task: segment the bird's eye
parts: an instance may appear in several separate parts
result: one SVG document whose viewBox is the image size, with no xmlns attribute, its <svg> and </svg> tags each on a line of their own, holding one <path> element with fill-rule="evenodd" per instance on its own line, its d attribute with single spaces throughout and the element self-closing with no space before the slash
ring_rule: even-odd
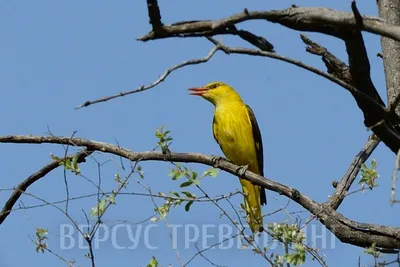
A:
<svg viewBox="0 0 400 267">
<path fill-rule="evenodd" d="M 209 86 L 210 89 L 214 89 L 218 87 L 218 84 L 213 84 Z"/>
</svg>

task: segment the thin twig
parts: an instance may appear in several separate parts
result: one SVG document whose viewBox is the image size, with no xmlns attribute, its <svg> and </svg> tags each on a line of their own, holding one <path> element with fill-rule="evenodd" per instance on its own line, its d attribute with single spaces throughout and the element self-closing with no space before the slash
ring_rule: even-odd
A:
<svg viewBox="0 0 400 267">
<path fill-rule="evenodd" d="M 144 85 L 131 91 L 121 92 L 115 95 L 105 97 L 95 100 L 88 101 L 75 108 L 79 109 L 83 107 L 87 107 L 93 104 L 104 102 L 108 101 L 112 99 L 140 92 L 145 91 L 154 87 L 165 80 L 170 73 L 185 66 L 199 64 L 204 63 L 210 60 L 213 56 L 220 48 L 218 46 L 214 46 L 206 56 L 202 58 L 189 60 L 176 65 L 166 70 L 157 80 L 152 83 L 148 85 Z"/>
<path fill-rule="evenodd" d="M 181 267 L 184 267 L 185 265 L 181 257 L 178 249 L 174 240 L 170 225 L 169 225 L 168 221 L 167 216 L 164 216 L 163 218 L 170 240 L 172 244 L 173 251 L 174 251 L 177 258 Z M 156 202 L 154 197 L 152 197 L 153 194 L 151 188 L 143 183 L 142 181 L 138 180 L 136 180 L 138 184 L 139 184 L 148 191 L 152 202 L 154 206 L 156 211 L 159 211 L 159 207 Z M 158 212 L 159 214 L 161 213 L 159 212 Z"/>
<path fill-rule="evenodd" d="M 18 185 L 3 207 L 0 213 L 0 223 L 1 225 L 11 212 L 13 207 L 20 197 L 27 189 L 30 186 L 58 167 L 59 167 L 61 162 L 65 161 L 67 158 L 71 159 L 78 156 L 78 163 L 84 162 L 86 157 L 90 155 L 93 152 L 88 150 L 84 150 L 76 154 L 69 157 L 54 161 L 41 168 L 41 169 L 31 175 Z"/>
</svg>

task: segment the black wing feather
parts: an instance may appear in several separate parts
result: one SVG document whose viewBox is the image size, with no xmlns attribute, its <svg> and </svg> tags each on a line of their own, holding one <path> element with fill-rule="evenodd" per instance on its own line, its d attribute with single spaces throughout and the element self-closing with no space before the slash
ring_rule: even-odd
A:
<svg viewBox="0 0 400 267">
<path fill-rule="evenodd" d="M 252 128 L 253 138 L 255 144 L 255 148 L 260 175 L 264 177 L 263 160 L 263 147 L 261 134 L 256 118 L 252 109 L 247 105 L 246 105 L 250 119 Z M 265 189 L 261 188 L 260 187 L 260 192 L 261 204 L 267 204 L 266 197 Z"/>
</svg>

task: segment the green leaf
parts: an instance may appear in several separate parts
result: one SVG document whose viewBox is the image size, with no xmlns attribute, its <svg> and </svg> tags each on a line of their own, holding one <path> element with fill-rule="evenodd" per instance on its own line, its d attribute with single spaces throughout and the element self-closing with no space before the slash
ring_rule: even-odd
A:
<svg viewBox="0 0 400 267">
<path fill-rule="evenodd" d="M 189 211 L 191 206 L 193 203 L 193 201 L 189 201 L 185 206 L 185 211 L 188 212 Z"/>
<path fill-rule="evenodd" d="M 372 159 L 371 163 L 371 167 L 372 169 L 376 169 L 377 167 L 377 163 L 375 159 Z"/>
<path fill-rule="evenodd" d="M 141 166 L 139 164 L 136 169 L 137 173 L 139 174 L 140 178 L 144 179 L 144 171 L 143 171 Z"/>
<path fill-rule="evenodd" d="M 95 207 L 93 207 L 90 213 L 93 216 L 102 216 L 104 214 L 106 203 L 106 199 L 102 199 Z"/>
<path fill-rule="evenodd" d="M 160 139 L 164 138 L 163 137 L 163 135 L 160 130 L 157 129 L 155 133 L 155 136 Z"/>
<path fill-rule="evenodd" d="M 158 267 L 158 262 L 154 256 L 153 256 L 147 265 L 147 267 Z"/>
<path fill-rule="evenodd" d="M 169 131 L 165 131 L 165 126 L 160 127 L 162 128 L 156 130 L 155 135 L 159 140 L 157 143 L 157 147 L 160 147 L 164 155 L 165 154 L 170 151 L 168 147 L 170 143 L 170 142 L 174 139 L 170 136 L 167 135 L 171 132 Z"/>
<path fill-rule="evenodd" d="M 187 191 L 183 191 L 182 194 L 184 194 L 186 197 L 191 198 L 196 198 L 196 196 L 191 193 Z"/>
<path fill-rule="evenodd" d="M 376 243 L 373 243 L 370 247 L 364 250 L 364 253 L 371 255 L 376 258 L 380 257 L 381 256 L 380 252 L 376 250 Z"/>
<path fill-rule="evenodd" d="M 173 195 L 179 198 L 181 196 L 176 192 L 172 192 Z"/>
<path fill-rule="evenodd" d="M 115 205 L 116 204 L 115 200 L 115 196 L 113 195 L 111 195 L 108 199 L 110 203 L 110 204 L 114 204 Z"/>
<path fill-rule="evenodd" d="M 174 169 L 167 175 L 172 176 L 172 180 L 177 180 L 181 178 L 182 176 L 182 172 L 181 174 L 180 170 L 176 170 Z"/>
<path fill-rule="evenodd" d="M 73 157 L 72 162 L 72 171 L 77 175 L 79 175 L 81 173 L 78 162 L 78 155 L 77 155 Z"/>
<path fill-rule="evenodd" d="M 212 168 L 209 169 L 204 172 L 203 174 L 204 178 L 206 176 L 210 176 L 214 178 L 218 175 L 218 169 L 212 167 Z"/>
<path fill-rule="evenodd" d="M 50 155 L 51 159 L 56 160 L 54 161 L 58 161 L 62 159 L 58 157 L 51 153 Z"/>
<path fill-rule="evenodd" d="M 360 168 L 361 177 L 358 183 L 358 184 L 362 184 L 364 183 L 369 186 L 369 187 L 372 191 L 373 188 L 378 186 L 378 183 L 377 185 L 376 181 L 379 177 L 379 175 L 377 169 L 377 163 L 375 159 L 372 159 L 371 162 L 371 168 L 369 168 L 366 164 L 362 164 L 361 169 Z"/>
<path fill-rule="evenodd" d="M 47 229 L 41 228 L 36 228 L 36 237 L 37 237 L 35 242 L 36 246 L 36 251 L 37 253 L 40 252 L 44 253 L 48 245 L 44 242 L 47 238 L 48 239 L 46 235 L 48 234 L 48 233 Z"/>
<path fill-rule="evenodd" d="M 180 186 L 181 188 L 186 187 L 187 187 L 193 184 L 193 181 L 185 181 L 187 182 L 183 182 Z"/>
</svg>

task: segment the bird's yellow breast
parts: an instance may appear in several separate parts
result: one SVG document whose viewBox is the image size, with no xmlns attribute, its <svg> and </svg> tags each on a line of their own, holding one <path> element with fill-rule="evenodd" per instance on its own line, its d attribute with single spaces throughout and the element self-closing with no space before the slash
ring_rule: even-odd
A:
<svg viewBox="0 0 400 267">
<path fill-rule="evenodd" d="M 238 165 L 249 165 L 249 171 L 258 172 L 258 167 L 251 123 L 246 106 L 242 101 L 235 101 L 218 105 L 215 110 L 213 128 L 213 133 L 226 157 L 234 163 Z"/>
</svg>

